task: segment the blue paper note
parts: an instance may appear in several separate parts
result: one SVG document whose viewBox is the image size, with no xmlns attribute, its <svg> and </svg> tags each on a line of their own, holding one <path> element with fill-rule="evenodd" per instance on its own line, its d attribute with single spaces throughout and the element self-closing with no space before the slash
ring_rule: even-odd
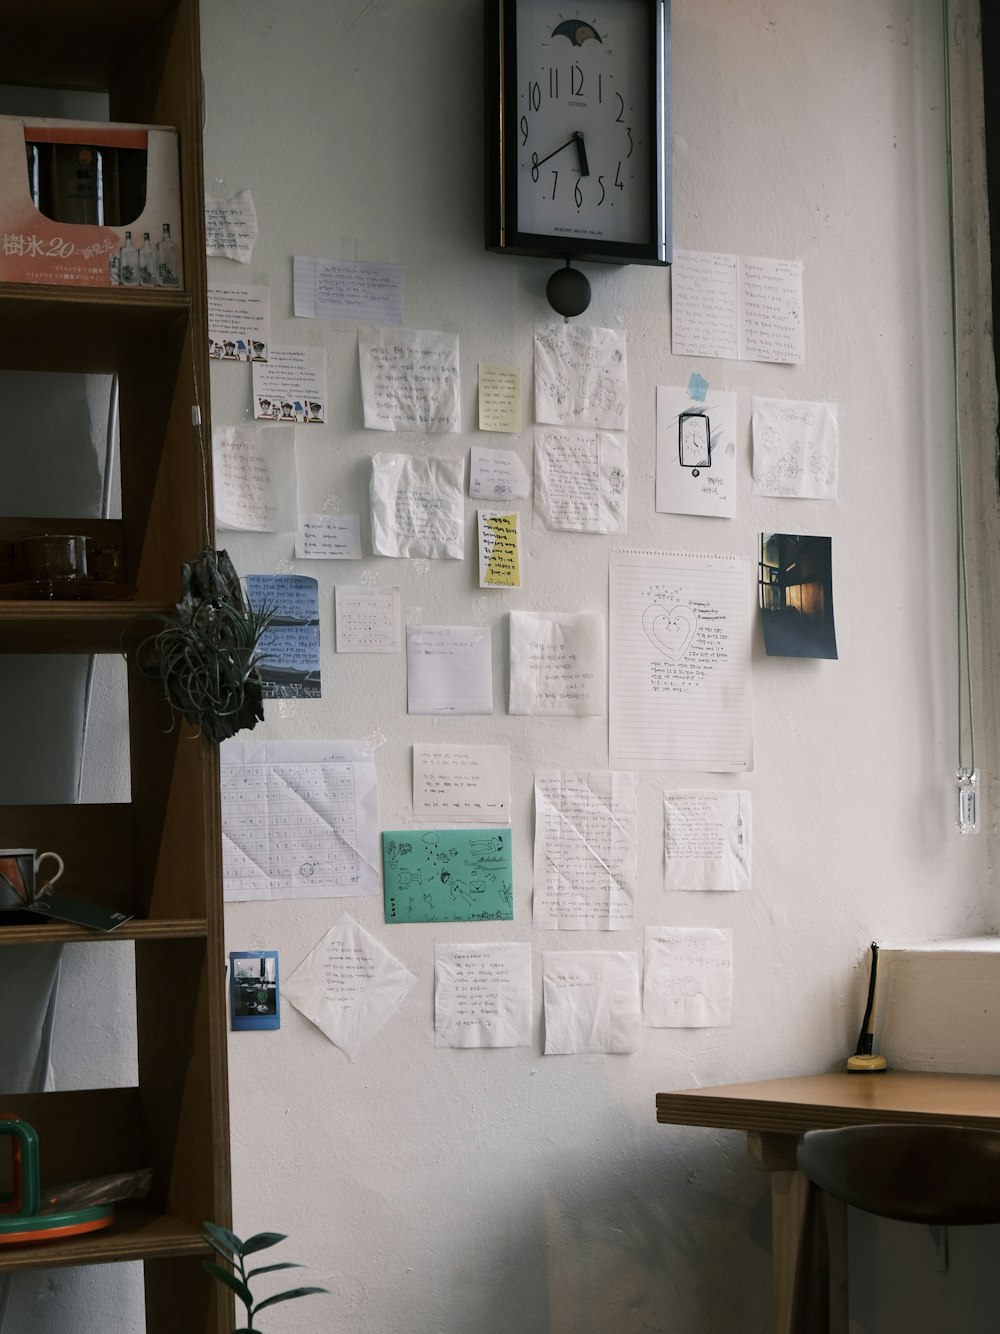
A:
<svg viewBox="0 0 1000 1334">
<path fill-rule="evenodd" d="M 709 382 L 696 372 L 691 375 L 687 389 L 688 394 L 691 399 L 698 402 L 704 402 L 706 398 L 709 387 Z"/>
<path fill-rule="evenodd" d="M 419 830 L 383 831 L 383 869 L 386 923 L 511 920 L 513 916 L 511 833 L 509 829 L 478 829 L 470 830 Z"/>
</svg>

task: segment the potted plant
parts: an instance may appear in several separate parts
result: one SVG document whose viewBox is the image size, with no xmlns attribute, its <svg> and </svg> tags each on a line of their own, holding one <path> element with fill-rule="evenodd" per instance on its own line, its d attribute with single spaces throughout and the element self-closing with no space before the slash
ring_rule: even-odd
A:
<svg viewBox="0 0 1000 1334">
<path fill-rule="evenodd" d="M 246 1323 L 234 1330 L 232 1334 L 263 1334 L 254 1323 L 258 1313 L 268 1307 L 307 1295 L 328 1292 L 326 1288 L 315 1286 L 300 1287 L 273 1295 L 256 1302 L 250 1287 L 251 1281 L 262 1275 L 298 1267 L 294 1262 L 279 1262 L 250 1269 L 246 1268 L 246 1259 L 287 1239 L 284 1234 L 266 1232 L 257 1234 L 244 1241 L 227 1229 L 209 1222 L 204 1222 L 204 1239 L 228 1265 L 228 1269 L 210 1260 L 202 1260 L 203 1267 L 215 1279 L 236 1294 L 246 1309 Z"/>
<path fill-rule="evenodd" d="M 249 603 L 226 551 L 202 551 L 182 567 L 182 598 L 172 615 L 160 615 L 164 627 L 141 642 L 136 651 L 136 665 L 146 677 L 158 683 L 171 710 L 192 722 L 212 742 L 222 741 L 242 729 L 254 727 L 264 716 L 257 664 L 261 659 L 259 643 L 273 616 L 269 608 L 255 610 Z"/>
</svg>

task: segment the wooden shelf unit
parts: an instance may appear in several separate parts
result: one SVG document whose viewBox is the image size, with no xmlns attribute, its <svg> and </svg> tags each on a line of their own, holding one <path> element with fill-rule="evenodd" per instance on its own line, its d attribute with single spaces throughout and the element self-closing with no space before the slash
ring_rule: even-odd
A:
<svg viewBox="0 0 1000 1334">
<path fill-rule="evenodd" d="M 147 1334 L 222 1334 L 233 1327 L 233 1303 L 202 1270 L 201 1222 L 231 1220 L 226 1046 L 228 1033 L 223 938 L 217 749 L 186 726 L 172 727 L 161 693 L 135 669 L 130 653 L 180 597 L 181 563 L 213 542 L 210 475 L 201 80 L 197 0 L 53 0 L 47 7 L 21 6 L 6 15 L 0 51 L 0 84 L 105 92 L 111 120 L 174 126 L 179 133 L 184 290 L 172 292 L 0 285 L 0 370 L 115 374 L 119 385 L 121 520 L 95 520 L 45 514 L 0 518 L 0 542 L 51 531 L 81 532 L 113 541 L 122 550 L 124 579 L 136 592 L 125 601 L 59 602 L 0 599 L 0 645 L 4 654 L 126 654 L 131 794 L 127 803 L 0 806 L 0 845 L 56 848 L 65 859 L 64 893 L 133 913 L 133 919 L 106 936 L 53 920 L 0 926 L 0 950 L 51 942 L 132 942 L 136 959 L 137 1087 L 21 1095 L 0 1086 L 0 1108 L 28 1118 L 39 1130 L 43 1182 L 68 1181 L 132 1168 L 153 1167 L 153 1189 L 139 1207 L 121 1206 L 112 1229 L 61 1241 L 0 1247 L 0 1272 L 132 1261 L 144 1262 Z"/>
</svg>

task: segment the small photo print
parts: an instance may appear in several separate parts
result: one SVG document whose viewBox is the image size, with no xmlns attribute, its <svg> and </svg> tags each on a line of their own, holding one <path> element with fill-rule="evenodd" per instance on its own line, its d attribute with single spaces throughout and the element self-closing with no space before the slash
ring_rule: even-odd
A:
<svg viewBox="0 0 1000 1334">
<path fill-rule="evenodd" d="M 276 951 L 244 951 L 230 953 L 230 998 L 232 1030 L 261 1029 L 278 1029 L 280 1025 L 280 1005 L 278 989 L 278 956 Z"/>
<path fill-rule="evenodd" d="M 832 577 L 832 546 L 830 537 L 774 533 L 761 533 L 760 541 L 758 583 L 760 612 L 766 653 L 770 656 L 834 659 L 838 657 L 834 620 Z"/>
</svg>

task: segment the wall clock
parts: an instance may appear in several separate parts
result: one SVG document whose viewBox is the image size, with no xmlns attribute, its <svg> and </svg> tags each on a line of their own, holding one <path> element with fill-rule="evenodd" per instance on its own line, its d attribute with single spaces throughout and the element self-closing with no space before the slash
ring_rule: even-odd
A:
<svg viewBox="0 0 1000 1334">
<path fill-rule="evenodd" d="M 593 0 L 593 9 L 580 9 L 561 0 L 487 0 L 487 248 L 497 252 L 616 263 L 668 264 L 670 260 L 669 117 L 669 0 Z"/>
</svg>

